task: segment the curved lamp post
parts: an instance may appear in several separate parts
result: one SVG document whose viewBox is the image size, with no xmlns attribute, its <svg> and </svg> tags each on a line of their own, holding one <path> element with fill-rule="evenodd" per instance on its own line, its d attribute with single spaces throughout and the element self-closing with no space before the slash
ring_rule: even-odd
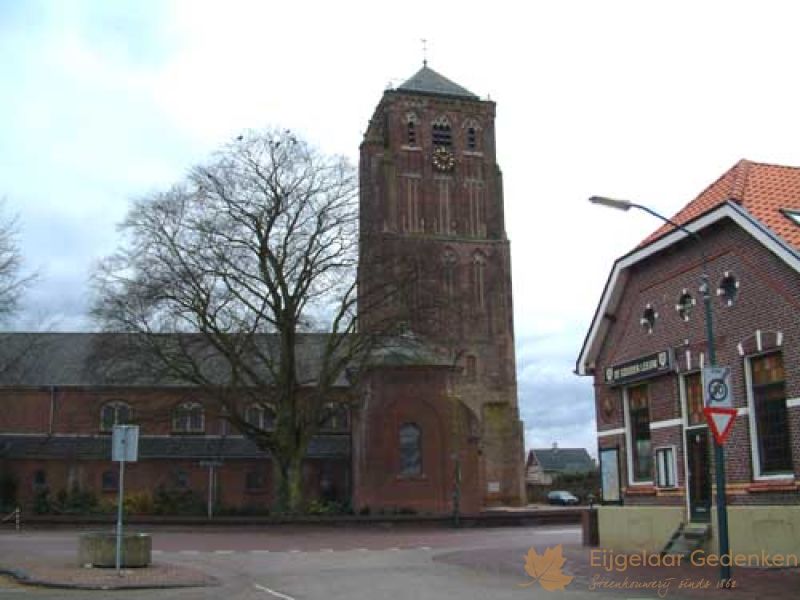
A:
<svg viewBox="0 0 800 600">
<path fill-rule="evenodd" d="M 628 201 L 598 196 L 591 196 L 588 201 L 598 205 L 625 211 L 633 208 L 641 210 L 655 217 L 690 236 L 697 241 L 701 256 L 701 282 L 700 291 L 703 297 L 708 355 L 710 366 L 716 366 L 716 357 L 713 330 L 712 305 L 710 291 L 710 283 L 707 266 L 707 257 L 702 243 L 702 239 L 698 234 L 645 206 Z M 720 580 L 729 580 L 731 576 L 729 549 L 724 452 L 724 447 L 714 439 L 716 484 L 717 492 L 716 498 L 717 514 L 717 522 L 720 558 L 725 557 L 720 563 Z"/>
</svg>

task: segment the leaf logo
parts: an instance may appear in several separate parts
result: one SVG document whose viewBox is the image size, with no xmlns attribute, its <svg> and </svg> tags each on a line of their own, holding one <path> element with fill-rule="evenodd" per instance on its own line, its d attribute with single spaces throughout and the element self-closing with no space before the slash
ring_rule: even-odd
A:
<svg viewBox="0 0 800 600">
<path fill-rule="evenodd" d="M 530 548 L 526 556 L 525 570 L 533 580 L 519 587 L 529 587 L 538 581 L 542 588 L 548 591 L 565 590 L 565 586 L 573 580 L 573 576 L 565 575 L 561 570 L 565 562 L 562 551 L 562 545 L 560 544 L 553 548 L 548 547 L 542 555 L 538 554 L 534 548 Z"/>
</svg>

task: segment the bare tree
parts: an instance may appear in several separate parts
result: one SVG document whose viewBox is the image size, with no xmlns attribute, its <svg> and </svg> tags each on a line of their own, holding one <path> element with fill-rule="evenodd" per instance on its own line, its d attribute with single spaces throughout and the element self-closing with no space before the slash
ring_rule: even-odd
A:
<svg viewBox="0 0 800 600">
<path fill-rule="evenodd" d="M 95 277 L 97 294 L 93 313 L 106 330 L 148 335 L 126 336 L 141 347 L 165 375 L 198 386 L 224 406 L 232 422 L 272 456 L 276 467 L 279 506 L 294 512 L 302 507 L 301 465 L 311 440 L 327 416 L 326 405 L 337 397 L 345 372 L 375 339 L 357 328 L 356 289 L 358 250 L 357 180 L 354 168 L 343 158 L 326 156 L 287 130 L 246 133 L 227 145 L 207 163 L 192 169 L 185 180 L 171 188 L 136 201 L 121 227 L 127 239 L 118 251 L 100 264 Z M 252 402 L 274 411 L 275 427 L 266 430 L 247 420 L 242 408 Z M 325 336 L 306 336 L 319 331 Z"/>
<path fill-rule="evenodd" d="M 35 279 L 35 274 L 23 274 L 22 269 L 22 255 L 19 249 L 18 240 L 18 221 L 15 216 L 9 217 L 4 214 L 6 202 L 4 198 L 0 203 L 0 321 L 6 321 L 16 314 L 19 308 L 21 298 L 25 290 Z"/>
</svg>

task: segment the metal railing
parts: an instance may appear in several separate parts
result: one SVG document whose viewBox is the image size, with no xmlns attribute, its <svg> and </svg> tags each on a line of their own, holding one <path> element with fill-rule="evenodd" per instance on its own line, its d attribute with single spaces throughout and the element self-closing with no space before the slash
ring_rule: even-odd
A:
<svg viewBox="0 0 800 600">
<path fill-rule="evenodd" d="M 13 511 L 1 519 L 0 518 L 0 523 L 10 522 L 13 519 L 15 526 L 15 530 L 19 533 L 21 526 L 21 511 L 19 507 L 16 507 Z"/>
</svg>

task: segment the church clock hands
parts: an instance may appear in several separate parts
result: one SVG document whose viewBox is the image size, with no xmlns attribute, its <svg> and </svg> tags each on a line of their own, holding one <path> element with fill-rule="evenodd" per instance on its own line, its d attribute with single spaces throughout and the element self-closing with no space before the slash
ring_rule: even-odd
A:
<svg viewBox="0 0 800 600">
<path fill-rule="evenodd" d="M 432 162 L 435 169 L 439 171 L 446 172 L 452 171 L 455 165 L 455 158 L 452 152 L 444 146 L 439 146 L 434 149 L 432 157 Z"/>
</svg>

